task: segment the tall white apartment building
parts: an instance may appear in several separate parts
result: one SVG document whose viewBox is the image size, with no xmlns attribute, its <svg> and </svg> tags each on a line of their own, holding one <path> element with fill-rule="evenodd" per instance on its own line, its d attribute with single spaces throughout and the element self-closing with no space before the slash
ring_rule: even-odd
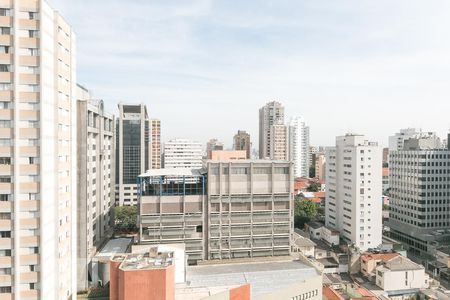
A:
<svg viewBox="0 0 450 300">
<path fill-rule="evenodd" d="M 115 185 L 115 123 L 114 116 L 104 111 L 104 104 L 102 100 L 94 100 L 85 88 L 78 86 L 77 105 L 77 119 L 78 129 L 77 133 L 78 147 L 77 163 L 78 167 L 77 173 L 78 183 L 78 211 L 77 230 L 78 234 L 77 253 L 78 257 L 77 266 L 77 290 L 86 290 L 89 286 L 92 275 L 92 259 L 105 241 L 112 234 L 113 224 L 113 213 Z"/>
<path fill-rule="evenodd" d="M 288 156 L 290 155 L 289 140 L 289 126 L 282 124 L 275 124 L 270 127 L 270 145 L 269 150 L 270 156 L 268 157 L 272 160 L 280 160 L 287 161 L 291 158 Z"/>
<path fill-rule="evenodd" d="M 129 105 L 125 104 L 119 104 L 119 116 L 116 120 L 116 195 L 115 200 L 117 205 L 135 205 L 137 202 L 137 182 L 138 176 L 151 168 L 152 162 L 152 158 L 151 129 L 152 125 L 148 115 L 147 108 L 144 104 Z"/>
<path fill-rule="evenodd" d="M 440 139 L 435 132 L 423 132 L 422 129 L 410 128 L 405 129 L 401 129 L 399 133 L 397 133 L 393 136 L 389 136 L 389 151 L 398 151 L 403 149 L 405 141 L 411 139 L 416 139 L 419 141 L 425 141 L 425 139 L 427 143 L 435 143 L 436 146 L 432 147 L 436 149 L 441 147 L 441 143 Z"/>
<path fill-rule="evenodd" d="M 270 152 L 272 141 L 272 131 L 271 126 L 274 125 L 284 124 L 284 107 L 281 103 L 274 101 L 268 103 L 259 110 L 259 158 L 264 159 L 270 158 L 273 156 Z"/>
<path fill-rule="evenodd" d="M 403 243 L 409 254 L 425 259 L 427 253 L 431 253 L 430 246 L 436 246 L 436 242 L 447 242 L 450 238 L 450 190 L 450 149 L 429 148 L 425 137 L 420 144 L 418 139 L 413 139 L 406 142 L 404 148 L 399 151 L 391 151 L 390 156 L 390 176 L 389 180 L 391 189 L 389 225 L 391 236 Z M 426 146 L 417 148 L 417 145 Z M 432 137 L 430 143 L 434 144 Z"/>
<path fill-rule="evenodd" d="M 0 194 L 0 299 L 67 299 L 76 296 L 76 221 L 77 217 L 76 158 L 76 107 L 75 37 L 71 28 L 58 13 L 44 1 L 33 0 L 21 1 L 0 1 Z"/>
<path fill-rule="evenodd" d="M 164 144 L 164 168 L 202 168 L 203 149 L 202 144 L 198 142 L 187 139 L 172 139 Z"/>
<path fill-rule="evenodd" d="M 309 177 L 309 165 L 310 167 L 309 152 L 310 145 L 309 136 L 309 128 L 305 120 L 301 117 L 296 117 L 290 120 L 289 127 L 289 145 L 290 153 L 289 158 L 293 161 L 294 165 L 294 177 Z"/>
<path fill-rule="evenodd" d="M 362 251 L 379 246 L 382 241 L 382 204 L 381 200 L 382 194 L 382 149 L 377 143 L 367 141 L 363 135 L 348 134 L 336 138 L 336 146 L 326 149 L 327 170 L 326 175 L 326 225 L 340 231 L 342 236 L 347 242 L 352 243 Z"/>
</svg>

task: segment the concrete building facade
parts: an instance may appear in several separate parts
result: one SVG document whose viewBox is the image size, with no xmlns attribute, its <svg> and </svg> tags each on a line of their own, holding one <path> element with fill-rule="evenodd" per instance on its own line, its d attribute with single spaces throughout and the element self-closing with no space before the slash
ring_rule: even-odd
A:
<svg viewBox="0 0 450 300">
<path fill-rule="evenodd" d="M 115 124 L 114 115 L 104 112 L 104 101 L 91 99 L 89 91 L 78 85 L 77 106 L 78 127 L 77 136 L 77 178 L 78 196 L 77 211 L 78 215 L 77 226 L 77 290 L 86 290 L 89 285 L 91 262 L 98 249 L 111 234 L 114 225 L 113 220 L 113 210 L 115 195 Z"/>
<path fill-rule="evenodd" d="M 230 160 L 246 160 L 246 151 L 242 150 L 213 150 L 212 152 L 211 150 L 211 155 L 210 159 L 215 161 Z"/>
<path fill-rule="evenodd" d="M 269 156 L 271 160 L 279 160 L 290 161 L 290 153 L 289 126 L 281 124 L 277 124 L 270 127 L 270 139 Z"/>
<path fill-rule="evenodd" d="M 137 179 L 140 174 L 151 168 L 152 147 L 151 146 L 151 126 L 146 107 L 144 104 L 132 105 L 126 105 L 121 103 L 118 105 L 119 111 L 119 116 L 116 121 L 116 205 L 135 205 L 137 202 Z"/>
<path fill-rule="evenodd" d="M 201 168 L 202 166 L 203 153 L 204 153 L 201 143 L 187 139 L 172 139 L 165 143 L 164 148 L 164 168 L 186 168 L 190 169 Z"/>
<path fill-rule="evenodd" d="M 207 143 L 206 149 L 207 155 L 207 159 L 211 159 L 211 152 L 214 151 L 223 151 L 224 149 L 224 144 L 218 140 L 216 139 L 210 139 Z"/>
<path fill-rule="evenodd" d="M 284 107 L 281 103 L 274 101 L 268 103 L 259 110 L 259 159 L 265 159 L 273 157 L 270 151 L 272 143 L 272 137 L 271 128 L 273 125 L 277 125 L 284 124 Z"/>
<path fill-rule="evenodd" d="M 347 242 L 352 243 L 362 251 L 380 246 L 382 242 L 382 229 L 380 225 L 382 221 L 382 150 L 377 143 L 367 141 L 363 135 L 348 134 L 336 138 L 336 147 L 326 148 L 327 171 L 326 178 L 326 202 L 325 213 L 326 225 L 340 231 L 342 236 Z"/>
<path fill-rule="evenodd" d="M 291 247 L 291 235 L 293 231 L 293 171 L 292 164 L 288 162 L 260 161 L 230 161 L 223 162 L 208 161 L 204 170 L 172 169 L 152 170 L 140 176 L 139 219 L 139 242 L 145 244 L 186 243 L 186 251 L 190 263 L 195 263 L 202 260 L 217 259 L 248 258 L 266 256 L 278 256 L 289 255 Z"/>
<path fill-rule="evenodd" d="M 234 136 L 233 141 L 233 149 L 237 151 L 242 151 L 242 150 L 246 151 L 246 158 L 249 159 L 251 158 L 251 143 L 250 134 L 245 131 L 239 130 L 238 130 L 237 134 Z"/>
<path fill-rule="evenodd" d="M 315 162 L 315 176 L 320 182 L 324 182 L 326 178 L 326 158 L 325 154 L 318 154 Z"/>
<path fill-rule="evenodd" d="M 293 161 L 294 165 L 294 175 L 297 177 L 309 177 L 309 173 L 310 161 L 309 157 L 310 139 L 309 127 L 306 122 L 302 117 L 296 117 L 292 118 L 289 124 L 289 159 Z"/>
<path fill-rule="evenodd" d="M 162 158 L 161 141 L 161 121 L 157 119 L 151 119 L 151 169 L 160 169 L 162 166 L 162 161 L 161 163 Z"/>
<path fill-rule="evenodd" d="M 0 180 L 0 299 L 66 299 L 76 295 L 76 201 L 77 197 L 76 180 L 76 102 L 75 98 L 76 84 L 75 36 L 69 24 L 47 2 L 35 0 L 23 1 L 0 1 L 0 24 L 1 28 L 0 45 Z"/>
<path fill-rule="evenodd" d="M 399 133 L 397 133 L 393 136 L 389 136 L 389 151 L 397 151 L 402 150 L 404 146 L 404 142 L 410 139 L 422 140 L 423 141 L 427 140 L 429 142 L 433 141 L 437 145 L 431 148 L 441 148 L 441 142 L 438 136 L 433 132 L 423 132 L 422 129 L 412 128 L 408 128 L 406 129 L 401 129 Z"/>
</svg>

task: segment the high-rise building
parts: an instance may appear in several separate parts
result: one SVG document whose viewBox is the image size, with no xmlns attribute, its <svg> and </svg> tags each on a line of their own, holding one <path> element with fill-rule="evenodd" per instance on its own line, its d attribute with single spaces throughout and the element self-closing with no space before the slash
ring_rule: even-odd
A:
<svg viewBox="0 0 450 300">
<path fill-rule="evenodd" d="M 162 167 L 161 160 L 162 159 L 161 155 L 161 124 L 160 120 L 156 119 L 151 119 L 151 168 L 154 169 L 159 169 Z"/>
<path fill-rule="evenodd" d="M 310 165 L 309 156 L 309 128 L 305 120 L 301 117 L 295 117 L 290 121 L 289 126 L 289 148 L 290 150 L 289 159 L 293 161 L 294 165 L 294 173 L 295 177 L 309 177 L 309 169 Z"/>
<path fill-rule="evenodd" d="M 115 185 L 115 142 L 114 138 L 115 132 L 115 124 L 114 115 L 104 112 L 104 104 L 102 100 L 96 100 L 92 99 L 89 91 L 78 85 L 77 94 L 77 165 L 78 171 L 77 175 L 78 199 L 77 212 L 78 216 L 77 223 L 77 262 L 78 290 L 86 290 L 89 286 L 89 280 L 92 276 L 91 265 L 92 259 L 106 239 L 111 235 L 113 226 L 113 213 Z"/>
<path fill-rule="evenodd" d="M 75 98 L 76 82 L 75 36 L 69 24 L 47 2 L 34 0 L 24 1 L 1 1 L 0 16 L 1 29 L 0 44 L 0 115 L 0 220 L 0 299 L 66 299 L 76 296 L 76 221 L 77 217 L 76 160 L 76 102 Z"/>
<path fill-rule="evenodd" d="M 130 105 L 120 104 L 118 105 L 119 111 L 119 116 L 116 120 L 116 204 L 120 206 L 125 205 L 135 205 L 137 202 L 137 178 L 139 174 L 143 173 L 151 167 L 151 124 L 148 115 L 146 106 L 144 104 Z"/>
<path fill-rule="evenodd" d="M 436 144 L 433 137 L 408 140 L 401 151 L 391 151 L 389 168 L 390 172 L 389 182 L 390 188 L 390 207 L 389 224 L 391 236 L 403 243 L 410 254 L 416 257 L 426 258 L 426 254 L 430 252 L 430 246 L 440 242 L 449 240 L 450 219 L 449 198 L 450 194 L 449 190 L 450 182 L 449 176 L 450 172 L 450 150 L 428 147 Z"/>
<path fill-rule="evenodd" d="M 317 154 L 317 157 L 315 161 L 315 176 L 320 182 L 324 182 L 326 178 L 326 158 L 324 154 Z"/>
<path fill-rule="evenodd" d="M 318 147 L 314 146 L 310 146 L 309 149 L 309 157 L 308 155 L 309 165 L 311 166 L 315 165 L 316 159 L 317 158 L 316 154 L 320 152 L 320 149 Z"/>
<path fill-rule="evenodd" d="M 259 111 L 259 158 L 264 159 L 274 156 L 270 154 L 271 143 L 272 145 L 271 126 L 276 125 L 284 124 L 284 108 L 281 103 L 274 101 L 268 103 L 263 107 Z"/>
<path fill-rule="evenodd" d="M 202 260 L 259 257 L 264 256 L 282 256 L 290 254 L 291 236 L 293 228 L 293 170 L 291 162 L 276 162 L 265 160 L 231 160 L 226 162 L 208 161 L 205 169 L 171 169 L 151 170 L 140 176 L 139 215 L 139 243 L 147 244 L 186 243 L 186 247 L 189 263 L 195 263 Z"/>
<path fill-rule="evenodd" d="M 270 127 L 270 145 L 269 150 L 270 156 L 268 157 L 272 160 L 283 160 L 287 161 L 290 159 L 289 154 L 290 154 L 289 132 L 289 126 L 281 124 L 275 124 Z"/>
<path fill-rule="evenodd" d="M 224 144 L 218 140 L 216 139 L 210 139 L 207 143 L 206 152 L 207 150 L 207 158 L 210 159 L 211 159 L 211 152 L 214 151 L 219 151 L 224 150 Z"/>
<path fill-rule="evenodd" d="M 234 136 L 233 141 L 233 149 L 238 151 L 243 150 L 247 151 L 246 152 L 246 158 L 249 159 L 251 158 L 251 144 L 250 135 L 246 131 L 238 130 L 237 134 Z"/>
<path fill-rule="evenodd" d="M 202 166 L 203 153 L 202 144 L 198 142 L 187 139 L 174 139 L 169 141 L 164 144 L 164 168 L 201 168 Z"/>
<path fill-rule="evenodd" d="M 336 146 L 327 148 L 326 153 L 327 170 L 326 179 L 326 205 L 325 209 L 326 225 L 340 231 L 342 236 L 347 242 L 352 243 L 361 250 L 378 247 L 382 241 L 382 204 L 381 200 L 382 194 L 382 149 L 377 143 L 367 141 L 363 135 L 348 134 L 336 138 Z"/>
<path fill-rule="evenodd" d="M 441 143 L 439 138 L 435 132 L 424 132 L 420 129 L 412 128 L 408 128 L 406 129 L 401 129 L 399 133 L 397 133 L 393 136 L 389 136 L 389 150 L 391 151 L 402 150 L 404 146 L 404 142 L 409 139 L 415 139 L 418 141 L 425 141 L 430 144 L 431 142 L 436 143 L 437 147 L 435 148 L 441 148 Z"/>
</svg>

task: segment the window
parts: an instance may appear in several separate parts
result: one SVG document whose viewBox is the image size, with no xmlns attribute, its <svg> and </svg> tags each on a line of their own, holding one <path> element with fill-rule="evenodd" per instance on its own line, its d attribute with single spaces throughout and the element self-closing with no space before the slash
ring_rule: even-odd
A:
<svg viewBox="0 0 450 300">
<path fill-rule="evenodd" d="M 0 120 L 0 128 L 11 128 L 11 121 L 9 120 Z"/>
<path fill-rule="evenodd" d="M 11 196 L 10 194 L 0 194 L 0 201 L 9 201 Z"/>
<path fill-rule="evenodd" d="M 0 176 L 0 183 L 11 183 L 11 176 Z"/>
<path fill-rule="evenodd" d="M 248 174 L 248 168 L 246 167 L 232 167 L 231 170 L 231 174 Z"/>
<path fill-rule="evenodd" d="M 33 48 L 28 48 L 29 55 L 32 56 L 38 56 L 39 54 L 39 49 Z"/>
<path fill-rule="evenodd" d="M 0 64 L 0 72 L 10 72 L 10 65 L 4 64 Z"/>
<path fill-rule="evenodd" d="M 10 16 L 10 9 L 4 8 L 0 8 L 0 16 Z"/>
<path fill-rule="evenodd" d="M 275 167 L 274 169 L 274 173 L 277 174 L 289 174 L 289 167 Z"/>
<path fill-rule="evenodd" d="M 36 30 L 29 30 L 28 33 L 29 33 L 29 37 L 32 38 L 36 38 L 38 37 L 38 33 L 40 33 Z"/>
<path fill-rule="evenodd" d="M 7 54 L 9 53 L 10 47 L 8 46 L 0 46 L 0 54 Z"/>
<path fill-rule="evenodd" d="M 10 33 L 10 28 L 8 27 L 0 27 L 0 34 L 5 35 L 9 35 Z"/>
<path fill-rule="evenodd" d="M 0 231 L 0 237 L 3 238 L 11 238 L 11 231 Z"/>
<path fill-rule="evenodd" d="M 11 106 L 11 102 L 0 102 L 0 109 L 10 109 L 12 105 Z"/>
<path fill-rule="evenodd" d="M 10 165 L 11 163 L 11 158 L 9 157 L 0 157 L 0 165 Z"/>
<path fill-rule="evenodd" d="M 0 83 L 0 90 L 2 91 L 11 90 L 11 84 L 7 83 Z"/>
<path fill-rule="evenodd" d="M 30 20 L 34 20 L 38 19 L 38 13 L 36 12 L 28 12 L 29 18 Z"/>
</svg>

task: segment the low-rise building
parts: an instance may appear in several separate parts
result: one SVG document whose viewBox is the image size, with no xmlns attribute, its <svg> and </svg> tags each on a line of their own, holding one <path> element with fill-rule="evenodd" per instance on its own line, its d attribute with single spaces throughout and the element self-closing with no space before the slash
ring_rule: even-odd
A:
<svg viewBox="0 0 450 300">
<path fill-rule="evenodd" d="M 386 262 L 391 259 L 400 255 L 401 254 L 395 253 L 380 253 L 376 254 L 367 254 L 363 255 L 360 257 L 361 263 L 361 273 L 371 279 L 375 280 L 375 271 L 376 267 L 382 263 Z"/>
<path fill-rule="evenodd" d="M 323 288 L 323 300 L 376 300 L 378 299 L 375 294 L 374 294 L 365 288 L 354 284 L 346 284 L 339 288 L 336 288 L 329 286 Z"/>
<path fill-rule="evenodd" d="M 208 155 L 209 155 L 211 160 L 216 161 L 237 160 L 246 160 L 247 155 L 245 150 L 211 150 Z"/>
<path fill-rule="evenodd" d="M 415 263 L 403 256 L 396 256 L 376 267 L 376 285 L 384 290 L 389 296 L 412 295 L 417 293 L 424 288 L 428 288 L 429 284 L 429 277 L 425 272 L 425 268 L 421 265 Z"/>
<path fill-rule="evenodd" d="M 292 252 L 300 252 L 304 255 L 308 257 L 314 257 L 315 253 L 315 248 L 316 244 L 308 238 L 304 237 L 298 233 L 296 228 L 293 234 L 293 246 Z"/>
</svg>

